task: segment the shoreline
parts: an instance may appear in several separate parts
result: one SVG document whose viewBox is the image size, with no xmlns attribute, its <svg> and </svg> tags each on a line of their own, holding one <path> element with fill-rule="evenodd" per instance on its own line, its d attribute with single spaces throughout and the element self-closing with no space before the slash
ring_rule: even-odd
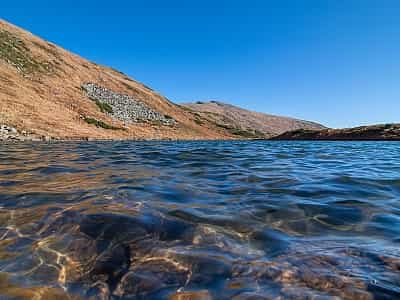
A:
<svg viewBox="0 0 400 300">
<path fill-rule="evenodd" d="M 175 138 L 112 138 L 108 139 L 91 137 L 86 136 L 82 137 L 72 137 L 68 138 L 55 137 L 48 135 L 40 135 L 24 130 L 20 131 L 14 127 L 2 124 L 0 127 L 0 143 L 39 143 L 46 142 L 44 143 L 65 142 L 107 142 L 130 141 L 136 142 L 140 141 L 173 142 L 181 141 L 185 142 L 194 141 L 218 141 L 222 142 L 227 141 L 283 141 L 288 142 L 295 141 L 322 142 L 320 141 L 333 142 L 365 142 L 400 141 L 400 136 L 398 137 L 394 135 L 386 137 L 356 137 L 346 136 L 342 137 L 334 136 L 331 137 L 327 136 L 320 136 L 316 135 L 315 137 L 305 136 L 297 136 L 289 137 L 294 132 L 288 132 L 268 138 L 246 138 L 218 139 L 196 138 L 185 139 Z"/>
<path fill-rule="evenodd" d="M 47 144 L 52 143 L 85 142 L 261 142 L 259 141 L 268 142 L 400 142 L 400 139 L 272 139 L 204 139 L 174 139 L 170 138 L 160 139 L 113 139 L 81 138 L 47 138 L 17 139 L 0 139 L 0 144 L 40 144 L 45 143 Z"/>
</svg>

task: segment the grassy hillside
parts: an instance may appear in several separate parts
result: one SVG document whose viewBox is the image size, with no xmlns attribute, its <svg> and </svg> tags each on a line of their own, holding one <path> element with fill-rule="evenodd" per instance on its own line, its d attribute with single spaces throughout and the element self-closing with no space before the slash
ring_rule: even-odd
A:
<svg viewBox="0 0 400 300">
<path fill-rule="evenodd" d="M 0 124 L 14 127 L 20 132 L 25 131 L 37 135 L 65 139 L 89 138 L 94 139 L 229 139 L 235 136 L 205 119 L 198 121 L 198 117 L 170 101 L 155 91 L 116 70 L 86 60 L 11 24 L 0 19 Z M 89 82 L 103 91 L 107 91 L 106 95 L 98 94 L 96 99 L 81 87 Z M 141 110 L 137 115 L 135 109 Z"/>
</svg>

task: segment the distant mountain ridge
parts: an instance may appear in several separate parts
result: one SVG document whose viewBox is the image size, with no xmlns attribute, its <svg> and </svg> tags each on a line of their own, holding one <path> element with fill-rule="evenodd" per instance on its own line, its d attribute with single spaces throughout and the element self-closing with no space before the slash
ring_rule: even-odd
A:
<svg viewBox="0 0 400 300">
<path fill-rule="evenodd" d="M 289 131 L 299 129 L 325 129 L 326 127 L 317 123 L 288 117 L 272 115 L 248 110 L 229 104 L 218 101 L 210 101 L 206 102 L 199 101 L 192 103 L 185 103 L 181 105 L 191 110 L 196 113 L 201 117 L 215 123 L 219 126 L 225 128 L 231 132 L 251 136 L 255 138 L 268 138 Z"/>
<path fill-rule="evenodd" d="M 272 140 L 354 140 L 366 141 L 371 140 L 387 140 L 400 141 L 400 124 L 377 124 L 379 125 L 361 126 L 352 128 L 336 129 L 310 130 L 300 129 L 286 132 L 280 135 L 274 136 Z"/>
</svg>

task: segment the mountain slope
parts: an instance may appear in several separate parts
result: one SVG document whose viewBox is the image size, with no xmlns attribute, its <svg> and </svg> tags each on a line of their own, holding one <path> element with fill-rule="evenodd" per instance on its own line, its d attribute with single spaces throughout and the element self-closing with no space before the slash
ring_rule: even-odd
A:
<svg viewBox="0 0 400 300">
<path fill-rule="evenodd" d="M 271 139 L 276 140 L 400 140 L 400 124 L 383 124 L 379 125 L 362 126 L 352 128 L 338 129 L 310 130 L 304 130 L 302 129 L 293 131 L 289 131 L 277 136 L 276 136 Z"/>
<path fill-rule="evenodd" d="M 250 137 L 257 137 L 261 138 L 270 137 L 290 130 L 294 130 L 302 128 L 307 129 L 322 129 L 326 127 L 313 122 L 305 121 L 287 117 L 278 116 L 255 112 L 244 109 L 228 104 L 216 101 L 211 101 L 209 102 L 200 102 L 183 104 L 184 107 L 195 112 L 198 116 L 209 120 L 215 123 L 220 127 L 225 128 L 232 133 L 238 135 L 246 135 Z"/>
<path fill-rule="evenodd" d="M 104 139 L 228 139 L 235 137 L 227 131 L 206 120 L 196 123 L 197 117 L 144 85 L 113 69 L 90 62 L 9 23 L 0 19 L 0 125 L 7 125 L 27 134 L 64 139 L 79 139 L 83 138 Z"/>
</svg>

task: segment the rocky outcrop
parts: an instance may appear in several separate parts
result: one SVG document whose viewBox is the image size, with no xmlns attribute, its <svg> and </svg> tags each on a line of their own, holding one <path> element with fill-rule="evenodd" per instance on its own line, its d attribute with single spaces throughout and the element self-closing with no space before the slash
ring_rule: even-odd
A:
<svg viewBox="0 0 400 300">
<path fill-rule="evenodd" d="M 367 140 L 400 140 L 400 124 L 384 124 L 380 125 L 364 126 L 359 127 L 342 129 L 309 130 L 300 129 L 300 130 L 289 131 L 277 136 L 273 137 L 272 140 Z"/>
<path fill-rule="evenodd" d="M 142 102 L 131 97 L 125 94 L 120 94 L 106 88 L 97 85 L 93 83 L 84 83 L 82 88 L 90 99 L 100 104 L 107 104 L 111 108 L 104 112 L 115 118 L 126 123 L 149 122 L 155 122 L 163 124 L 161 125 L 172 126 L 177 122 L 172 118 L 162 114 L 152 109 Z"/>
</svg>

